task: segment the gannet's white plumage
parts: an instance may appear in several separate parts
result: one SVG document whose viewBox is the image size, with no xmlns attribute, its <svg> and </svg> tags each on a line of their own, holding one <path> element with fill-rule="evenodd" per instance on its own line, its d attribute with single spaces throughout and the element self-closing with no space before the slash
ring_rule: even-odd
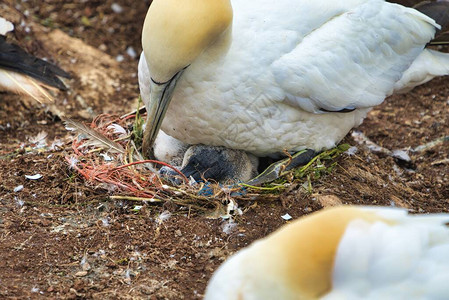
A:
<svg viewBox="0 0 449 300">
<path fill-rule="evenodd" d="M 154 0 L 146 19 L 142 38 L 144 51 L 139 66 L 139 79 L 142 97 L 149 111 L 161 110 L 157 116 L 151 112 L 148 120 L 150 124 L 159 125 L 169 135 L 187 144 L 218 145 L 245 150 L 258 156 L 269 155 L 283 150 L 296 151 L 306 148 L 318 151 L 335 146 L 351 128 L 360 124 L 370 108 L 381 103 L 386 97 L 397 91 L 405 91 L 434 77 L 449 74 L 449 55 L 424 49 L 440 26 L 432 19 L 414 9 L 380 0 L 314 0 L 280 0 L 275 2 L 266 0 L 232 0 L 233 22 L 227 27 L 225 22 L 206 43 L 195 36 L 187 44 L 176 39 L 170 40 L 174 36 L 184 36 L 191 26 L 178 20 L 186 6 L 203 7 L 202 0 Z M 150 147 L 159 128 L 145 135 L 148 142 L 143 147 Z M 199 22 L 194 8 L 187 12 Z M 229 3 L 229 0 L 218 0 L 213 3 Z M 170 87 L 161 92 L 165 83 L 170 83 Z M 347 113 L 335 112 L 352 109 L 356 110 Z M 165 101 L 157 99 L 163 94 Z M 166 105 L 168 111 L 161 112 Z M 208 28 L 207 19 L 203 25 Z"/>
<path fill-rule="evenodd" d="M 216 271 L 208 285 L 205 300 L 324 299 L 449 299 L 449 228 L 444 224 L 449 222 L 449 214 L 433 215 L 408 215 L 405 210 L 390 208 L 374 208 L 346 206 L 324 210 L 302 218 L 289 224 L 267 237 L 256 242 L 232 256 Z"/>
</svg>

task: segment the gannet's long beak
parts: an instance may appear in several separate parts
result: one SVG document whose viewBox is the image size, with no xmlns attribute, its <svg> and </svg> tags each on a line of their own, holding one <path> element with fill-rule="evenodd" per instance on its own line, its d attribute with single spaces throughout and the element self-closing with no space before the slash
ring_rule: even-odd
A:
<svg viewBox="0 0 449 300">
<path fill-rule="evenodd" d="M 150 95 L 150 99 L 149 103 L 146 103 L 147 117 L 147 121 L 143 137 L 142 150 L 145 157 L 150 159 L 154 159 L 153 146 L 169 105 L 172 98 L 173 92 L 179 79 L 183 73 L 185 69 L 183 69 L 176 74 L 173 78 L 168 81 L 163 83 L 159 83 L 152 80 L 150 84 L 151 88 Z"/>
</svg>

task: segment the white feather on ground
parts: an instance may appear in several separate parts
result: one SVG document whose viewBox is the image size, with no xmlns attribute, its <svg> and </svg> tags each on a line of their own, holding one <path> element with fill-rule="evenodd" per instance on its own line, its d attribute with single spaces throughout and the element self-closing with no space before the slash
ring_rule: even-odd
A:
<svg viewBox="0 0 449 300">
<path fill-rule="evenodd" d="M 13 24 L 2 17 L 0 17 L 0 35 L 4 35 L 9 32 L 14 30 L 14 26 Z"/>
</svg>

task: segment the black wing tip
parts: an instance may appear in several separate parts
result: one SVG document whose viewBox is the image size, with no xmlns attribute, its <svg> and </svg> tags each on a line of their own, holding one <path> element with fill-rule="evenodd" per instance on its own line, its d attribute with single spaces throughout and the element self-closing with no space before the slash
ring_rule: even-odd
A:
<svg viewBox="0 0 449 300">
<path fill-rule="evenodd" d="M 42 60 L 47 67 L 52 68 L 50 69 L 53 74 L 54 75 L 65 78 L 70 79 L 72 78 L 70 74 L 67 72 L 63 70 L 63 69 L 52 63 Z"/>
<path fill-rule="evenodd" d="M 59 77 L 70 79 L 72 78 L 70 74 L 54 64 L 38 58 L 37 57 L 35 63 L 31 66 L 35 66 L 37 71 L 44 70 L 35 76 L 32 74 L 28 74 L 36 79 L 40 80 L 45 83 L 57 88 L 61 90 L 67 90 L 67 88 L 63 82 Z"/>
<path fill-rule="evenodd" d="M 48 84 L 50 85 L 56 88 L 57 88 L 62 91 L 67 91 L 68 89 L 64 82 L 57 77 L 52 77 L 53 81 L 50 83 Z"/>
<path fill-rule="evenodd" d="M 46 84 L 64 91 L 68 89 L 65 85 L 57 76 L 70 79 L 71 75 L 56 65 L 34 56 L 28 53 L 16 44 L 8 43 L 5 37 L 0 35 L 0 68 L 19 73 L 29 76 Z"/>
</svg>

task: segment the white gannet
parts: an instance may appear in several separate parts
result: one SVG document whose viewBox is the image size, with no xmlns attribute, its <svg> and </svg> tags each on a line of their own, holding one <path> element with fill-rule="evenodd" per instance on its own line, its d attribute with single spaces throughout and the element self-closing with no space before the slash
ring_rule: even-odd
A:
<svg viewBox="0 0 449 300">
<path fill-rule="evenodd" d="M 53 99 L 46 89 L 55 89 L 66 90 L 65 86 L 58 76 L 68 78 L 70 78 L 70 75 L 58 67 L 50 63 L 30 55 L 18 46 L 7 42 L 5 35 L 14 29 L 13 24 L 0 16 L 0 89 L 7 90 L 24 95 L 28 96 L 40 102 L 49 102 Z"/>
<path fill-rule="evenodd" d="M 324 299 L 328 300 L 339 299 L 449 299 L 449 229 L 446 225 L 449 221 L 449 214 L 421 215 L 407 215 L 407 211 L 395 208 L 343 206 L 317 212 L 292 222 L 265 238 L 259 240 L 227 259 L 213 275 L 206 290 L 205 300 Z"/>
<path fill-rule="evenodd" d="M 354 127 L 360 124 L 370 109 L 395 92 L 406 91 L 435 77 L 449 74 L 449 55 L 425 48 L 441 27 L 436 21 L 447 22 L 448 2 L 427 3 L 415 9 L 381 0 L 280 0 L 275 2 L 266 0 L 154 0 L 147 13 L 142 34 L 143 51 L 139 64 L 139 86 L 148 114 L 142 149 L 145 156 L 152 156 L 152 147 L 160 128 L 168 135 L 188 145 L 200 144 L 223 147 L 244 151 L 260 157 L 277 155 L 286 150 L 292 153 L 305 149 L 318 152 L 333 147 Z"/>
</svg>

